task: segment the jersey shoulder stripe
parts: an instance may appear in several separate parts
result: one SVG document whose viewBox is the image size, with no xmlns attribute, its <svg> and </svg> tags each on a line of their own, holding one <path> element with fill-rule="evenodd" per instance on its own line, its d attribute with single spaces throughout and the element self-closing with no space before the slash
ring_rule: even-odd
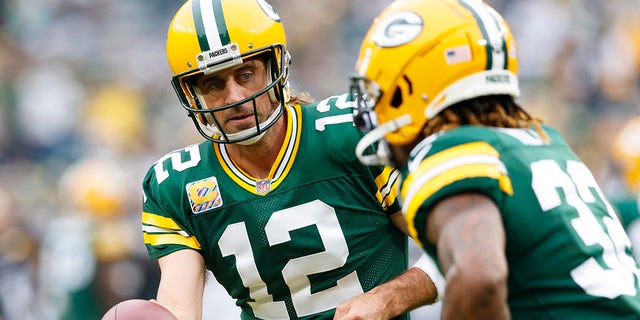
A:
<svg viewBox="0 0 640 320">
<path fill-rule="evenodd" d="M 376 197 L 384 209 L 392 208 L 398 197 L 398 193 L 400 180 L 399 178 L 400 176 L 399 171 L 391 167 L 385 167 L 379 175 L 374 178 L 375 182 L 378 188 L 376 195 Z M 392 213 L 396 212 L 397 210 L 390 209 L 389 212 Z"/>
<path fill-rule="evenodd" d="M 511 195 L 513 190 L 507 171 L 499 156 L 498 151 L 486 141 L 475 141 L 461 144 L 445 149 L 425 158 L 411 159 L 414 170 L 408 174 L 402 189 L 403 205 L 403 211 L 410 223 L 409 230 L 411 236 L 417 239 L 417 231 L 412 222 L 418 210 L 433 194 L 447 186 L 462 180 L 473 178 L 486 178 L 496 180 L 502 192 Z"/>
</svg>

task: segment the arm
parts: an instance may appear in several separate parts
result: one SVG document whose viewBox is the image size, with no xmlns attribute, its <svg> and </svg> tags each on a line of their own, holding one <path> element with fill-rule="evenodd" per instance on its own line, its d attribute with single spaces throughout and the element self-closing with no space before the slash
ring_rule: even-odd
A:
<svg viewBox="0 0 640 320">
<path fill-rule="evenodd" d="M 334 319 L 359 319 L 376 320 L 389 319 L 410 311 L 420 306 L 434 302 L 437 296 L 436 290 L 434 284 L 426 273 L 418 268 L 413 267 L 406 271 L 397 277 L 364 293 L 343 302 L 337 307 Z"/>
<path fill-rule="evenodd" d="M 334 319 L 389 319 L 410 311 L 420 306 L 435 302 L 438 295 L 438 293 L 434 283 L 426 272 L 420 268 L 416 267 L 412 267 L 392 280 L 378 286 L 367 292 L 354 297 L 341 303 L 336 309 Z M 406 233 L 407 227 L 401 212 L 397 212 L 390 217 L 399 229 Z"/>
<path fill-rule="evenodd" d="M 200 320 L 202 316 L 202 299 L 204 291 L 205 268 L 202 256 L 195 251 L 186 249 L 174 252 L 158 259 L 161 271 L 161 276 L 157 298 L 157 302 L 169 310 L 180 320 Z"/>
<path fill-rule="evenodd" d="M 429 241 L 437 245 L 438 255 L 446 280 L 446 295 L 443 306 L 442 319 L 510 319 L 510 314 L 507 304 L 507 277 L 508 269 L 505 253 L 506 237 L 499 210 L 491 199 L 481 194 L 461 194 L 440 201 L 433 209 L 428 218 L 426 234 Z"/>
</svg>

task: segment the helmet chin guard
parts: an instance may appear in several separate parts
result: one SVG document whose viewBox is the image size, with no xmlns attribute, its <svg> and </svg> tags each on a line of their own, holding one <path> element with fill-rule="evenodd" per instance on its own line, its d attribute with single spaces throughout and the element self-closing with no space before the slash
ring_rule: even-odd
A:
<svg viewBox="0 0 640 320">
<path fill-rule="evenodd" d="M 411 124 L 412 120 L 410 114 L 406 114 L 398 118 L 387 122 L 381 125 L 376 127 L 364 135 L 358 143 L 356 147 L 356 155 L 361 163 L 370 166 L 376 166 L 380 165 L 385 166 L 396 166 L 387 142 L 384 138 L 389 133 L 397 131 L 401 127 Z M 375 154 L 366 154 L 366 150 L 371 147 L 376 150 Z"/>
</svg>

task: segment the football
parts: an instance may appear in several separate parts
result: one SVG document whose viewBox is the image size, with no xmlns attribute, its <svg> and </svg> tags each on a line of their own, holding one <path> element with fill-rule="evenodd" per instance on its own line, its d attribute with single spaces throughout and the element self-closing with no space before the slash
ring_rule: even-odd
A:
<svg viewBox="0 0 640 320">
<path fill-rule="evenodd" d="M 102 320 L 178 320 L 169 310 L 158 304 L 145 299 L 130 299 L 118 303 L 108 310 L 102 318 Z"/>
</svg>

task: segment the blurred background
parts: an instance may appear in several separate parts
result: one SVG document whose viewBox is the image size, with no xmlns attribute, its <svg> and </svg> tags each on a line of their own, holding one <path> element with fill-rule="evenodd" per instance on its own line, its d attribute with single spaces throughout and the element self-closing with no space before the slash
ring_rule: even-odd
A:
<svg viewBox="0 0 640 320">
<path fill-rule="evenodd" d="M 158 279 L 157 266 L 148 260 L 140 232 L 141 193 L 138 187 L 147 169 L 163 154 L 201 140 L 170 87 L 170 73 L 163 48 L 169 22 L 182 0 L 127 1 L 123 0 L 0 0 L 0 320 L 98 319 L 115 302 L 133 297 L 153 298 Z M 523 93 L 519 102 L 554 126 L 559 128 L 612 197 L 628 192 L 611 147 L 621 127 L 630 119 L 640 115 L 640 2 L 636 0 L 487 0 L 510 22 L 519 48 L 520 76 Z M 297 92 L 309 92 L 316 100 L 347 91 L 347 75 L 353 71 L 360 43 L 371 21 L 391 0 L 324 0 L 320 1 L 270 0 L 283 20 L 292 57 L 292 85 Z M 236 319 L 237 312 L 216 288 L 207 291 L 209 306 L 205 315 L 216 312 L 216 318 Z M 629 137 L 640 136 L 636 130 Z"/>
</svg>

